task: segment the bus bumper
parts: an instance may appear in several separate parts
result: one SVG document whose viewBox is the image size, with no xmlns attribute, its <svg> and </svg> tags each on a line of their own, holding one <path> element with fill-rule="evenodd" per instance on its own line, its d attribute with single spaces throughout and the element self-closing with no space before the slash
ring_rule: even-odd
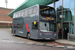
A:
<svg viewBox="0 0 75 50">
<path fill-rule="evenodd" d="M 50 40 L 56 40 L 57 35 L 39 35 L 38 39 Z"/>
</svg>

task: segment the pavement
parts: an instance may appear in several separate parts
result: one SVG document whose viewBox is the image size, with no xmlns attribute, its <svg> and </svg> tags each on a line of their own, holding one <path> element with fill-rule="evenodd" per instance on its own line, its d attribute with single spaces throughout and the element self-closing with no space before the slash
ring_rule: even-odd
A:
<svg viewBox="0 0 75 50">
<path fill-rule="evenodd" d="M 75 42 L 67 40 L 59 39 L 60 40 L 56 40 L 55 42 L 65 44 L 70 45 L 74 45 L 75 47 Z"/>
</svg>

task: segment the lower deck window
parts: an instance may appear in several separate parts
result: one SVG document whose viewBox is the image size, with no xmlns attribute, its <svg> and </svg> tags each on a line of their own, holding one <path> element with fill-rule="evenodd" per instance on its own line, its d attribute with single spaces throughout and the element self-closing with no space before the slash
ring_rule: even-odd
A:
<svg viewBox="0 0 75 50">
<path fill-rule="evenodd" d="M 23 28 L 23 24 L 21 24 L 17 23 L 19 24 L 14 24 L 14 28 L 17 28 L 22 29 Z"/>
</svg>

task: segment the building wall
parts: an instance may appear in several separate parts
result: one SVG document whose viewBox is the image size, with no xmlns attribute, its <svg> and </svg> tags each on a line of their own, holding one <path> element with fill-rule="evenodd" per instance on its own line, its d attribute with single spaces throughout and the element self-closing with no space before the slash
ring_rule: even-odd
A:
<svg viewBox="0 0 75 50">
<path fill-rule="evenodd" d="M 66 39 L 67 40 L 68 38 L 67 39 L 68 35 L 67 34 L 69 33 L 69 40 L 74 41 L 75 38 L 75 31 L 74 30 L 75 30 L 75 0 L 59 0 L 59 1 L 55 2 L 56 17 L 58 18 L 56 20 L 57 20 L 57 32 L 59 34 L 59 29 L 62 28 L 62 39 Z M 52 6 L 53 7 L 53 3 L 48 6 Z M 60 27 L 58 27 L 58 23 L 60 23 Z M 66 33 L 67 30 L 66 29 L 68 28 L 69 31 Z M 62 15 L 62 18 L 60 18 L 60 15 Z M 66 31 L 65 30 L 66 30 Z M 65 36 L 66 35 L 66 36 Z M 65 37 L 66 37 L 66 38 Z"/>
<path fill-rule="evenodd" d="M 12 22 L 12 18 L 7 15 L 14 9 L 8 9 L 0 7 L 0 21 L 4 21 L 7 21 Z M 7 25 L 7 27 L 9 23 L 4 23 L 6 22 L 2 23 L 2 22 L 0 24 L 0 26 L 4 26 Z"/>
</svg>

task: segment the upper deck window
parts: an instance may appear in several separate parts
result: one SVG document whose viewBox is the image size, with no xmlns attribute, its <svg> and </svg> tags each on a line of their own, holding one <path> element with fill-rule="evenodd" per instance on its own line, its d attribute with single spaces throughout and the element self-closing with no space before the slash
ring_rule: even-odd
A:
<svg viewBox="0 0 75 50">
<path fill-rule="evenodd" d="M 33 9 L 33 13 L 36 13 L 37 12 L 37 8 L 39 7 L 35 6 Z"/>
<path fill-rule="evenodd" d="M 26 9 L 25 12 L 25 17 L 28 13 L 28 9 Z"/>
<path fill-rule="evenodd" d="M 19 15 L 16 13 L 15 16 L 15 18 Z"/>
<path fill-rule="evenodd" d="M 51 7 L 45 6 L 40 6 L 40 15 L 42 16 L 46 16 L 55 15 L 55 9 Z"/>
<path fill-rule="evenodd" d="M 40 20 L 50 20 L 55 21 L 56 20 L 55 17 L 56 16 L 55 13 L 55 9 L 51 7 L 47 6 L 40 6 Z"/>
<path fill-rule="evenodd" d="M 55 15 L 55 10 L 53 9 L 51 9 L 49 13 L 53 15 Z"/>
<path fill-rule="evenodd" d="M 13 18 L 15 18 L 16 14 L 14 12 Z"/>
<path fill-rule="evenodd" d="M 22 16 L 21 15 L 21 12 L 18 12 L 18 17 Z"/>
<path fill-rule="evenodd" d="M 29 14 L 32 14 L 32 8 L 29 9 Z"/>
<path fill-rule="evenodd" d="M 25 15 L 24 14 L 24 10 L 21 11 L 21 16 Z"/>
</svg>

